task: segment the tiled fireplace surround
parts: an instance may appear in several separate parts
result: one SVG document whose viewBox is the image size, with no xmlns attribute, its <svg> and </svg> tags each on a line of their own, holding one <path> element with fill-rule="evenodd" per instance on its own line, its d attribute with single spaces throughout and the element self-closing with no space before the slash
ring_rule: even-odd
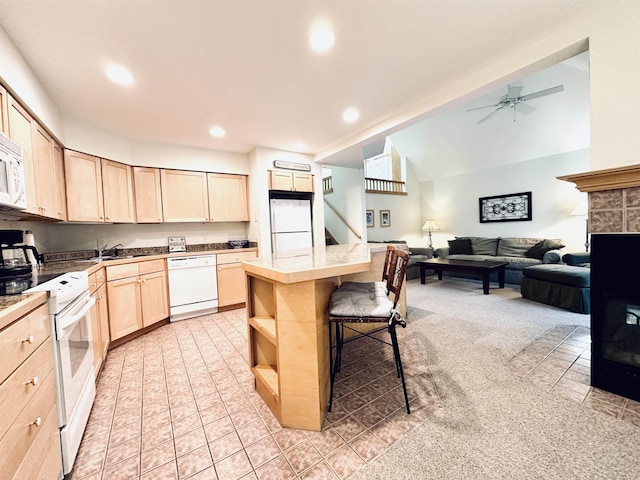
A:
<svg viewBox="0 0 640 480">
<path fill-rule="evenodd" d="M 588 193 L 589 201 L 589 233 L 607 233 L 640 232 L 640 165 L 623 167 L 582 173 L 558 177 L 559 179 L 574 182 L 579 190 Z"/>
</svg>

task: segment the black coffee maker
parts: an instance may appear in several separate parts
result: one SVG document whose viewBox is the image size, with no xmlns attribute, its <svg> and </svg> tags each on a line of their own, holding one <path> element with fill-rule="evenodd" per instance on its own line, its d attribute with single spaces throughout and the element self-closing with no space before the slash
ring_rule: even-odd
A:
<svg viewBox="0 0 640 480">
<path fill-rule="evenodd" d="M 34 266 L 30 260 L 28 252 L 31 252 L 36 262 L 39 263 L 39 255 L 35 247 L 30 245 L 23 245 L 23 230 L 0 230 L 0 281 L 18 279 L 30 277 Z"/>
</svg>

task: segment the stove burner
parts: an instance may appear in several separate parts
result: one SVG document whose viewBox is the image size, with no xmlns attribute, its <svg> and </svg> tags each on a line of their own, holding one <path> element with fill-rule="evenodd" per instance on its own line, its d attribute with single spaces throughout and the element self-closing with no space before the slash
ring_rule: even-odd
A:
<svg viewBox="0 0 640 480">
<path fill-rule="evenodd" d="M 15 277 L 0 277 L 0 296 L 13 295 L 21 294 L 23 291 L 53 279 L 61 275 L 60 273 L 52 274 L 32 274 L 31 269 L 28 275 L 24 275 Z"/>
</svg>

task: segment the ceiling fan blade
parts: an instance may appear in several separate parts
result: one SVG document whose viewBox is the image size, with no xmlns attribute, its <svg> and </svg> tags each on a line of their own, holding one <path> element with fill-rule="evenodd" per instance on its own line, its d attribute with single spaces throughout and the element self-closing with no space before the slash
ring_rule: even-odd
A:
<svg viewBox="0 0 640 480">
<path fill-rule="evenodd" d="M 520 102 L 519 102 L 515 104 L 514 109 L 520 113 L 527 114 L 528 114 L 532 113 L 535 109 L 535 108 L 527 104 Z"/>
<path fill-rule="evenodd" d="M 481 109 L 493 107 L 494 108 L 500 106 L 500 104 L 494 104 L 492 105 L 488 105 L 476 107 L 471 108 L 466 110 L 467 112 Z"/>
<path fill-rule="evenodd" d="M 506 96 L 507 99 L 515 99 L 520 97 L 521 92 L 523 88 L 523 86 L 513 86 L 509 85 L 508 90 L 508 92 Z"/>
<path fill-rule="evenodd" d="M 561 92 L 565 89 L 563 85 L 559 85 L 554 87 L 553 87 L 519 97 L 519 100 L 523 101 L 527 101 L 533 99 L 548 95 Z"/>
<path fill-rule="evenodd" d="M 477 122 L 478 123 L 482 123 L 484 122 L 494 115 L 499 111 L 504 108 L 504 105 L 501 105 L 490 113 Z"/>
</svg>

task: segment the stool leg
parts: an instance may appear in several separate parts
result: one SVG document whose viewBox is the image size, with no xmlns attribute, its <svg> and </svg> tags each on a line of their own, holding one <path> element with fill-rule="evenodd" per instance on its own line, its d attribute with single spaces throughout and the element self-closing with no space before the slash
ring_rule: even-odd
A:
<svg viewBox="0 0 640 480">
<path fill-rule="evenodd" d="M 398 375 L 401 379 L 402 385 L 405 401 L 407 414 L 410 414 L 410 409 L 408 396 L 406 386 L 402 365 L 398 343 L 394 324 L 389 326 L 389 332 L 391 337 L 394 354 Z"/>
<path fill-rule="evenodd" d="M 340 369 L 341 358 L 343 339 L 343 326 L 342 322 L 335 322 L 335 330 L 336 342 L 335 346 L 333 345 L 331 325 L 329 325 L 329 342 L 330 376 L 330 396 L 329 400 L 328 411 L 331 413 L 334 390 L 334 385 L 336 374 Z M 334 347 L 336 350 L 335 359 L 333 359 L 332 352 Z"/>
</svg>

